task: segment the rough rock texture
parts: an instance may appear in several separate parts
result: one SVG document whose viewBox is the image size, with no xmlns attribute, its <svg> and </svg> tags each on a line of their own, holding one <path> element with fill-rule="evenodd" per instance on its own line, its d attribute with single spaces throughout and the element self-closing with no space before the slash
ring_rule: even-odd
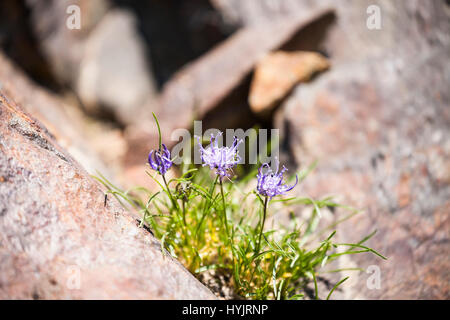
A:
<svg viewBox="0 0 450 320">
<path fill-rule="evenodd" d="M 0 98 L 0 299 L 127 299 L 131 298 L 146 299 L 170 298 L 177 299 L 214 299 L 213 294 L 202 285 L 176 261 L 162 254 L 159 243 L 144 229 L 138 227 L 135 219 L 112 198 L 105 199 L 103 190 L 81 167 L 56 144 L 48 131 L 2 94 Z"/>
<path fill-rule="evenodd" d="M 329 63 L 323 56 L 317 53 L 300 51 L 296 52 L 289 52 L 277 51 L 266 55 L 256 66 L 250 89 L 249 98 L 249 103 L 253 112 L 257 114 L 269 114 L 278 102 L 288 94 L 297 83 L 307 81 L 315 74 L 329 68 Z"/>
<path fill-rule="evenodd" d="M 357 241 L 377 228 L 379 233 L 367 243 L 388 257 L 387 262 L 370 255 L 354 255 L 343 260 L 341 267 L 368 267 L 373 264 L 380 268 L 381 289 L 370 289 L 367 284 L 370 274 L 363 272 L 352 276 L 335 298 L 428 299 L 450 299 L 450 108 L 449 79 L 450 25 L 448 1 L 354 1 L 350 7 L 336 1 L 336 19 L 324 33 L 315 35 L 322 40 L 309 48 L 328 52 L 333 68 L 310 83 L 299 85 L 277 113 L 275 122 L 284 135 L 285 158 L 293 160 L 300 165 L 307 165 L 314 159 L 319 159 L 319 169 L 304 182 L 301 192 L 320 197 L 329 194 L 340 195 L 339 200 L 365 210 L 365 214 L 360 215 L 338 227 L 337 236 L 345 242 Z M 369 30 L 366 26 L 366 9 L 372 3 L 381 8 L 382 30 Z M 289 46 L 301 48 L 312 44 L 302 41 L 302 33 Z M 315 5 L 297 2 L 306 11 Z"/>
<path fill-rule="evenodd" d="M 56 141 L 66 150 L 90 173 L 95 173 L 97 169 L 110 178 L 113 176 L 110 169 L 113 167 L 111 161 L 107 166 L 96 151 L 93 142 L 92 135 L 87 135 L 87 122 L 79 110 L 72 107 L 59 97 L 44 88 L 37 85 L 32 81 L 0 51 L 0 89 L 9 96 L 15 97 L 15 101 L 47 127 L 52 133 Z M 110 144 L 108 148 L 113 149 Z M 116 138 L 115 141 L 121 140 Z"/>
</svg>

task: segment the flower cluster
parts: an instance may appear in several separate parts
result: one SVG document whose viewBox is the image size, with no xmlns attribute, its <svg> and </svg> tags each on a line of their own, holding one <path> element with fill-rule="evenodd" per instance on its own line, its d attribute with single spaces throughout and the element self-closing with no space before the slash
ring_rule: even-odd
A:
<svg viewBox="0 0 450 320">
<path fill-rule="evenodd" d="M 298 177 L 296 175 L 296 182 L 291 187 L 283 183 L 283 173 L 288 170 L 283 166 L 281 171 L 278 170 L 279 164 L 278 160 L 277 160 L 276 167 L 277 167 L 275 172 L 273 172 L 269 165 L 265 162 L 260 168 L 257 175 L 257 190 L 260 195 L 267 197 L 269 197 L 269 200 L 275 196 L 284 194 L 292 189 L 297 185 L 298 181 Z"/>
<path fill-rule="evenodd" d="M 238 147 L 242 141 L 234 137 L 234 141 L 230 147 L 219 147 L 218 138 L 223 134 L 220 132 L 215 136 L 211 133 L 210 145 L 204 149 L 199 139 L 198 140 L 203 166 L 208 166 L 213 170 L 214 168 L 216 173 L 220 178 L 229 177 L 231 169 L 235 167 L 240 162 L 241 158 L 238 152 Z M 262 164 L 257 175 L 257 192 L 261 195 L 268 198 L 269 200 L 278 195 L 282 195 L 291 190 L 298 184 L 298 178 L 296 175 L 296 182 L 290 186 L 283 182 L 283 173 L 288 170 L 283 166 L 279 172 L 279 162 L 276 158 L 276 168 L 275 173 L 267 163 Z M 170 153 L 166 145 L 162 144 L 162 150 L 153 150 L 149 152 L 148 161 L 151 168 L 163 175 L 170 169 L 173 164 Z"/>
<path fill-rule="evenodd" d="M 163 145 L 162 143 L 162 150 L 151 150 L 149 154 L 148 159 L 149 164 L 152 168 L 153 169 L 157 171 L 162 175 L 163 175 L 169 170 L 173 163 L 172 162 L 170 152 L 164 143 Z"/>
<path fill-rule="evenodd" d="M 125 192 L 115 187 L 103 177 L 97 178 L 112 192 L 124 200 L 119 203 L 144 213 L 140 223 L 140 227 L 148 226 L 151 233 L 161 241 L 161 250 L 173 256 L 181 257 L 188 269 L 195 274 L 221 263 L 232 264 L 232 271 L 221 267 L 217 275 L 229 277 L 230 291 L 236 297 L 259 299 L 301 299 L 311 282 L 309 274 L 316 275 L 325 263 L 327 257 L 339 255 L 338 246 L 365 248 L 361 252 L 371 252 L 384 259 L 382 255 L 370 248 L 350 243 L 335 243 L 332 239 L 335 232 L 331 233 L 325 241 L 317 242 L 317 247 L 303 246 L 307 236 L 300 233 L 295 223 L 293 230 L 286 224 L 280 224 L 281 230 L 264 228 L 273 198 L 287 194 L 302 181 L 310 170 L 306 171 L 292 183 L 287 178 L 286 167 L 282 166 L 271 150 L 273 160 L 258 165 L 259 169 L 235 184 L 231 184 L 232 171 L 244 158 L 244 154 L 239 154 L 239 146 L 243 147 L 245 139 L 234 138 L 228 145 L 224 146 L 221 132 L 211 135 L 210 144 L 203 147 L 201 138 L 197 137 L 200 150 L 202 164 L 206 168 L 198 168 L 186 163 L 177 178 L 169 179 L 165 176 L 172 167 L 171 153 L 163 142 L 157 117 L 153 114 L 158 129 L 159 147 L 149 152 L 148 162 L 152 170 L 157 171 L 149 175 L 162 189 L 157 192 L 149 192 L 148 202 L 143 200 L 140 192 Z M 314 201 L 313 199 L 292 197 L 283 204 L 288 206 L 301 203 L 314 206 L 314 210 L 323 206 L 339 206 L 328 199 Z M 327 297 L 341 284 L 349 277 L 345 277 L 333 287 Z M 224 178 L 229 178 L 229 184 L 224 184 Z M 320 298 L 316 288 L 315 297 Z M 356 253 L 356 251 L 348 251 L 343 253 Z M 315 219 L 317 211 L 310 219 Z M 190 143 L 182 146 L 190 147 Z M 372 237 L 373 233 L 364 239 Z M 251 184 L 252 190 L 247 189 Z M 209 177 L 212 172 L 215 176 Z"/>
<path fill-rule="evenodd" d="M 212 169 L 216 169 L 216 172 L 221 178 L 230 176 L 230 170 L 238 164 L 241 159 L 238 153 L 238 147 L 242 140 L 238 140 L 235 136 L 233 143 L 231 147 L 219 147 L 217 139 L 223 134 L 220 131 L 215 137 L 211 133 L 210 145 L 204 149 L 200 141 L 198 141 L 203 164 L 203 166 L 208 166 Z"/>
</svg>

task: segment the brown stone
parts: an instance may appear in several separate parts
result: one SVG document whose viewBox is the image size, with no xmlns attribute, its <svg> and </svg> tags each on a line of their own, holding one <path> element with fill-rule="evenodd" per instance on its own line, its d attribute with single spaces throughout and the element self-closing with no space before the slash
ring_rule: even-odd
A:
<svg viewBox="0 0 450 320">
<path fill-rule="evenodd" d="M 135 217 L 122 209 L 121 205 L 112 197 L 108 197 L 105 202 L 104 190 L 57 144 L 45 128 L 3 94 L 0 97 L 0 215 L 0 299 L 215 299 L 214 295 L 199 282 L 174 259 L 163 255 L 159 242 L 143 228 L 139 228 Z"/>
<path fill-rule="evenodd" d="M 249 103 L 252 110 L 255 114 L 269 113 L 275 105 L 279 101 L 286 96 L 297 83 L 308 81 L 315 73 L 328 69 L 329 63 L 326 58 L 320 54 L 313 52 L 288 52 L 278 51 L 269 54 L 260 61 L 256 66 L 249 94 Z"/>
</svg>

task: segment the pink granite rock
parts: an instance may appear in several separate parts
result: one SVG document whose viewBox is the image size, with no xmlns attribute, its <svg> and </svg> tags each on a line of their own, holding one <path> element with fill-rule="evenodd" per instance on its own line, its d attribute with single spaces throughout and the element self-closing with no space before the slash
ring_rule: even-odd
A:
<svg viewBox="0 0 450 320">
<path fill-rule="evenodd" d="M 105 201 L 104 191 L 54 140 L 52 136 L 42 125 L 27 114 L 11 100 L 2 94 L 0 98 L 0 299 L 214 299 L 215 296 L 174 259 L 163 255 L 159 242 L 146 230 L 137 226 L 136 218 L 123 210 L 119 203 L 111 197 Z"/>
</svg>

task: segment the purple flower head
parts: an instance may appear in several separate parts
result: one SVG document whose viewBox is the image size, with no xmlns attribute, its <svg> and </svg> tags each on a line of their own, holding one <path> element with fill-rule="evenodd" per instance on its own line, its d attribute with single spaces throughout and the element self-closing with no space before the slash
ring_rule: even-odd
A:
<svg viewBox="0 0 450 320">
<path fill-rule="evenodd" d="M 283 183 L 283 173 L 288 170 L 283 166 L 282 171 L 278 172 L 279 161 L 276 158 L 276 165 L 277 167 L 274 173 L 267 163 L 262 164 L 258 172 L 257 177 L 257 190 L 260 195 L 264 196 L 269 197 L 269 200 L 275 196 L 284 194 L 292 189 L 297 185 L 298 181 L 298 177 L 296 175 L 296 182 L 291 187 Z"/>
<path fill-rule="evenodd" d="M 198 138 L 203 165 L 204 166 L 208 166 L 212 169 L 216 169 L 216 172 L 221 178 L 230 176 L 229 170 L 236 166 L 241 159 L 238 153 L 238 147 L 242 140 L 238 140 L 235 136 L 233 143 L 231 147 L 219 147 L 217 139 L 223 134 L 220 132 L 214 137 L 212 133 L 209 147 L 204 148 Z"/>
<path fill-rule="evenodd" d="M 162 149 L 164 150 L 151 150 L 149 154 L 148 159 L 149 164 L 152 168 L 153 169 L 157 171 L 162 175 L 163 175 L 169 170 L 173 163 L 172 162 L 170 158 L 170 152 L 164 143 L 163 145 L 162 143 Z"/>
</svg>

